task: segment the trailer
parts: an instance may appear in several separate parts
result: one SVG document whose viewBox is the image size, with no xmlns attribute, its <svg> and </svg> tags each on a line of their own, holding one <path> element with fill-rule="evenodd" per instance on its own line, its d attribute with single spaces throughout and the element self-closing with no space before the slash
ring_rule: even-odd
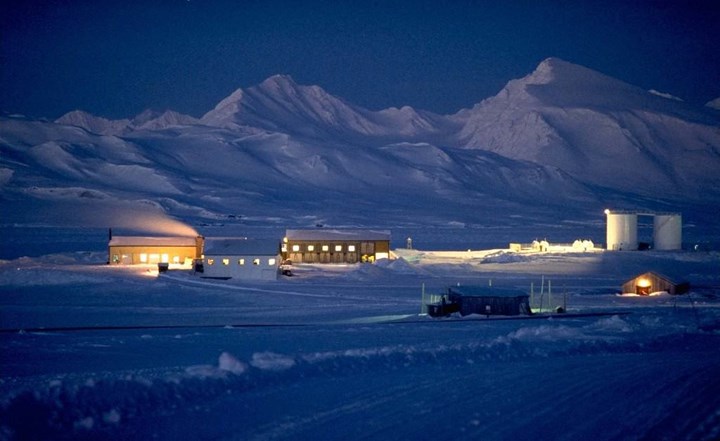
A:
<svg viewBox="0 0 720 441">
<path fill-rule="evenodd" d="M 529 295 L 518 289 L 484 286 L 474 286 L 452 286 L 447 289 L 447 293 L 442 295 L 440 301 L 427 305 L 427 313 L 432 317 L 444 317 L 459 311 L 461 317 L 472 314 L 489 315 L 505 315 L 509 316 L 520 315 L 532 315 L 529 300 Z"/>
</svg>

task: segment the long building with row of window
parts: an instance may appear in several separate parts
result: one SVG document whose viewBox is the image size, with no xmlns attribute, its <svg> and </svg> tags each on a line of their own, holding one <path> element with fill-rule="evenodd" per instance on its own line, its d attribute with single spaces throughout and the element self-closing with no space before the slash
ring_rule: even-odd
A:
<svg viewBox="0 0 720 441">
<path fill-rule="evenodd" d="M 347 263 L 351 264 L 360 262 L 371 263 L 377 260 L 389 258 L 390 248 L 390 232 L 386 230 L 349 230 L 327 229 L 315 229 L 311 230 L 287 230 L 283 243 L 283 257 L 295 263 L 333 263 L 340 264 Z"/>
<path fill-rule="evenodd" d="M 372 263 L 390 257 L 390 232 L 385 230 L 334 229 L 319 228 L 310 230 L 288 229 L 282 241 L 273 239 L 250 239 L 242 237 L 171 237 L 111 236 L 108 245 L 108 263 L 116 265 L 170 264 L 189 265 L 194 262 L 203 264 L 196 266 L 202 269 L 201 277 L 226 279 L 269 280 L 276 279 L 282 262 L 336 264 Z"/>
</svg>

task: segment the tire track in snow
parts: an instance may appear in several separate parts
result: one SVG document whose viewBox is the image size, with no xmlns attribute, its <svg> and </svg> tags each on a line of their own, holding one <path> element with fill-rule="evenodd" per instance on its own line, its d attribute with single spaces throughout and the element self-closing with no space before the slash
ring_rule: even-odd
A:
<svg viewBox="0 0 720 441">
<path fill-rule="evenodd" d="M 4 398 L 0 406 L 0 421 L 11 421 L 18 409 L 31 409 L 54 416 L 35 425 L 51 433 L 84 434 L 90 421 L 96 430 L 125 434 L 143 420 L 142 415 L 189 415 L 189 422 L 198 422 L 191 409 L 204 406 L 215 409 L 247 406 L 248 400 L 289 399 L 287 389 L 298 384 L 297 405 L 284 414 L 284 431 L 274 432 L 265 425 L 230 429 L 230 435 L 242 440 L 249 432 L 272 439 L 322 432 L 330 421 L 345 428 L 362 419 L 372 422 L 361 435 L 372 433 L 382 437 L 448 437 L 450 433 L 463 437 L 479 437 L 490 432 L 506 439 L 528 439 L 528 428 L 554 439 L 596 438 L 624 438 L 627 434 L 642 435 L 656 426 L 675 434 L 670 424 L 657 418 L 671 412 L 698 423 L 713 424 L 708 412 L 696 416 L 659 406 L 649 422 L 643 408 L 662 392 L 665 384 L 682 384 L 684 379 L 707 374 L 720 363 L 720 354 L 706 354 L 706 347 L 717 342 L 716 336 L 702 334 L 661 336 L 649 339 L 618 331 L 627 337 L 584 332 L 593 327 L 575 328 L 544 325 L 523 327 L 508 334 L 457 344 L 393 345 L 292 355 L 257 354 L 246 368 L 231 372 L 219 365 L 194 367 L 150 380 L 135 376 L 117 376 L 90 383 L 80 375 L 75 381 L 55 382 L 42 389 L 20 390 Z M 720 397 L 720 381 L 714 381 L 706 392 L 695 387 L 676 387 L 679 404 L 709 397 L 711 403 Z M 446 427 L 436 421 L 456 421 L 459 414 L 465 422 Z M 301 405 L 313 393 L 319 400 L 305 409 Z M 123 420 L 123 427 L 114 427 L 115 415 Z M 408 413 L 399 409 L 416 406 L 418 412 Z M 417 415 L 429 415 L 431 419 L 416 421 Z M 323 387 L 335 388 L 335 392 L 322 391 Z M 570 431 L 566 426 L 569 420 L 574 423 Z M 615 426 L 605 427 L 610 420 Z"/>
</svg>

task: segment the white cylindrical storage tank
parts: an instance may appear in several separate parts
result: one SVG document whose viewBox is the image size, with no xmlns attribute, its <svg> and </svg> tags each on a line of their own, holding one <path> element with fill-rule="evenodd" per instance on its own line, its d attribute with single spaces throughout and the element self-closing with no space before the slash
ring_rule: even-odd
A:
<svg viewBox="0 0 720 441">
<path fill-rule="evenodd" d="M 657 250 L 680 250 L 682 245 L 682 219 L 680 214 L 659 214 L 654 216 L 654 227 L 653 234 L 654 248 Z"/>
<path fill-rule="evenodd" d="M 638 250 L 637 229 L 637 214 L 618 213 L 618 214 L 609 212 L 607 215 L 607 244 L 606 246 L 608 250 Z"/>
</svg>

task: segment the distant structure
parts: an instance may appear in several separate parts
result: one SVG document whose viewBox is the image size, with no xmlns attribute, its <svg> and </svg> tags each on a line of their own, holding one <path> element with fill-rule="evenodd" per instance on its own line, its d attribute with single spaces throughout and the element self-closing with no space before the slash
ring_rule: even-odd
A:
<svg viewBox="0 0 720 441">
<path fill-rule="evenodd" d="M 277 280 L 280 264 L 280 245 L 278 240 L 269 240 L 234 238 L 207 238 L 203 260 L 203 271 L 200 277 L 207 278 L 255 280 Z"/>
<path fill-rule="evenodd" d="M 153 237 L 131 236 L 113 236 L 110 230 L 108 246 L 108 263 L 114 265 L 136 265 L 166 263 L 171 264 L 191 264 L 193 260 L 202 257 L 204 238 L 200 236 L 196 237 Z"/>
<path fill-rule="evenodd" d="M 287 229 L 283 242 L 282 251 L 283 259 L 288 259 L 294 263 L 327 263 L 338 264 L 363 262 L 372 263 L 379 259 L 390 258 L 390 230 L 331 229 L 319 228 L 317 229 Z"/>
<path fill-rule="evenodd" d="M 679 294 L 684 294 L 689 292 L 690 285 L 689 282 L 676 278 L 673 278 L 651 271 L 638 275 L 624 283 L 622 286 L 622 293 L 631 293 L 641 295 L 649 295 L 655 292 L 667 292 L 674 295 Z"/>
<path fill-rule="evenodd" d="M 550 243 L 545 239 L 539 242 L 536 238 L 532 243 L 509 243 L 509 250 L 516 252 L 545 252 L 549 251 Z"/>
<path fill-rule="evenodd" d="M 573 242 L 572 247 L 574 251 L 582 251 L 584 252 L 593 250 L 595 247 L 594 243 L 590 240 L 586 239 L 584 240 L 578 239 Z"/>
<path fill-rule="evenodd" d="M 639 246 L 637 234 L 638 216 L 646 216 L 653 217 L 653 245 L 656 250 L 680 250 L 682 246 L 682 218 L 680 213 L 662 213 L 627 211 L 613 211 L 605 209 L 607 232 L 606 249 L 615 251 L 626 250 L 637 250 Z"/>
</svg>

